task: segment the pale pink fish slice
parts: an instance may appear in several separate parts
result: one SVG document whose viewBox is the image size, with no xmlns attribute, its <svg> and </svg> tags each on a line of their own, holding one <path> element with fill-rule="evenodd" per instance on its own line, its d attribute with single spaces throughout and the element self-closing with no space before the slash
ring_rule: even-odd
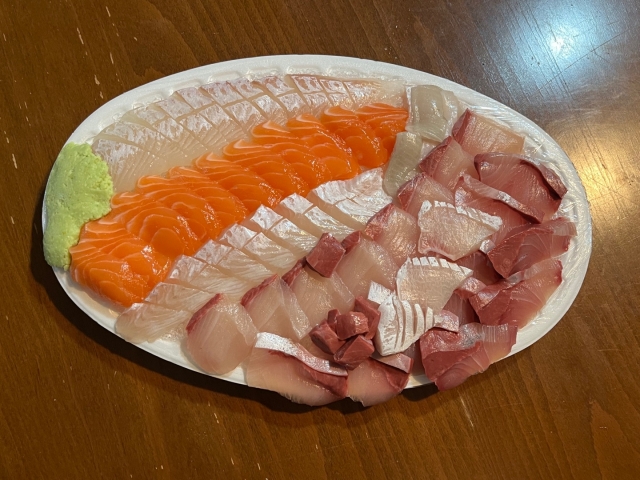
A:
<svg viewBox="0 0 640 480">
<path fill-rule="evenodd" d="M 406 129 L 427 139 L 438 142 L 442 141 L 448 135 L 461 112 L 461 106 L 456 96 L 451 92 L 434 85 L 420 85 L 411 87 L 409 91 L 410 101 L 410 117 Z"/>
<path fill-rule="evenodd" d="M 186 351 L 197 366 L 206 372 L 219 375 L 227 373 L 234 369 L 249 356 L 257 337 L 257 331 L 250 317 L 246 311 L 240 304 L 228 301 L 223 295 L 217 295 L 192 317 L 187 327 L 187 338 L 185 344 Z"/>
<path fill-rule="evenodd" d="M 425 201 L 420 209 L 417 222 L 420 230 L 420 235 L 417 248 L 420 253 L 425 254 L 432 252 L 441 254 L 454 261 L 478 250 L 482 242 L 498 231 L 502 223 L 500 218 L 472 208 L 457 207 L 449 203 Z"/>
<path fill-rule="evenodd" d="M 423 140 L 421 136 L 408 132 L 401 132 L 396 135 L 396 141 L 384 174 L 383 186 L 386 193 L 392 196 L 396 195 L 399 188 L 418 173 L 418 166 L 423 158 Z"/>
<path fill-rule="evenodd" d="M 343 181 L 345 190 L 349 193 L 349 198 L 356 204 L 366 207 L 371 211 L 375 213 L 382 209 L 392 201 L 392 197 L 385 192 L 383 188 L 383 172 L 382 168 L 375 168 L 362 173 L 351 179 Z"/>
<path fill-rule="evenodd" d="M 371 282 L 375 282 L 393 290 L 398 266 L 391 256 L 385 249 L 375 242 L 366 238 L 361 238 L 359 243 L 354 246 L 342 259 L 336 269 L 336 273 L 355 296 L 367 296 Z"/>
<path fill-rule="evenodd" d="M 396 280 L 397 294 L 401 300 L 405 300 L 412 304 L 417 304 L 424 308 L 429 307 L 435 312 L 440 312 L 456 288 L 467 278 L 473 274 L 471 270 L 465 267 L 461 267 L 444 259 L 438 259 L 434 257 L 409 258 L 399 269 Z"/>
<path fill-rule="evenodd" d="M 254 231 L 260 231 L 269 238 L 275 242 L 290 250 L 297 258 L 301 258 L 311 251 L 318 241 L 318 237 L 300 228 L 289 220 L 283 217 L 270 208 L 261 205 L 252 216 L 242 223 Z"/>
<path fill-rule="evenodd" d="M 277 213 L 286 218 L 296 225 L 301 229 L 305 230 L 319 238 L 324 233 L 330 233 L 340 241 L 355 230 L 345 225 L 314 205 L 305 198 L 297 194 L 293 194 L 282 200 L 274 209 Z"/>
<path fill-rule="evenodd" d="M 328 312 L 333 309 L 337 309 L 342 312 L 348 312 L 353 306 L 355 298 L 353 294 L 342 281 L 339 276 L 335 274 L 328 278 L 323 277 L 318 274 L 307 267 L 297 270 L 297 275 L 287 281 L 295 295 L 299 304 L 309 319 L 313 328 L 324 320 Z"/>
<path fill-rule="evenodd" d="M 128 341 L 132 343 L 152 342 L 164 336 L 169 332 L 173 332 L 185 326 L 192 314 L 186 310 L 178 311 L 159 305 L 147 303 L 135 303 L 118 316 L 115 326 L 116 333 Z"/>
<path fill-rule="evenodd" d="M 454 197 L 450 190 L 449 190 L 425 173 L 420 173 L 399 188 L 397 198 L 401 208 L 416 218 L 417 218 L 422 205 L 426 201 L 434 202 L 438 201 L 450 203 L 454 203 Z"/>
<path fill-rule="evenodd" d="M 311 113 L 311 108 L 305 100 L 299 90 L 285 81 L 283 77 L 275 75 L 271 75 L 255 79 L 253 83 L 265 88 L 271 94 L 273 99 L 281 104 L 287 113 L 289 118 L 305 113 Z"/>
<path fill-rule="evenodd" d="M 524 138 L 517 134 L 507 127 L 499 124 L 492 120 L 471 110 L 467 109 L 453 126 L 452 135 L 455 139 L 462 147 L 466 151 L 473 155 L 489 152 L 522 153 L 524 145 Z"/>
<path fill-rule="evenodd" d="M 467 152 L 457 143 L 453 137 L 449 136 L 439 145 L 434 148 L 420 163 L 420 169 L 453 192 L 461 175 L 466 174 L 476 179 L 478 178 L 478 174 L 475 168 L 473 156 Z"/>
<path fill-rule="evenodd" d="M 401 393 L 408 383 L 409 378 L 409 374 L 401 370 L 388 365 L 372 358 L 368 358 L 355 369 L 349 372 L 348 385 L 348 391 L 347 395 L 353 400 L 362 403 L 364 407 L 379 404 L 387 401 Z"/>
<path fill-rule="evenodd" d="M 250 286 L 255 286 L 276 272 L 268 269 L 262 264 L 249 257 L 238 249 L 213 241 L 209 241 L 196 253 L 195 258 L 199 259 L 215 267 L 223 273 L 228 275 L 237 277 L 250 283 Z"/>
<path fill-rule="evenodd" d="M 396 207 L 392 204 L 389 205 L 373 216 L 367 224 L 365 231 L 366 235 L 384 248 L 392 257 L 397 264 L 401 265 L 408 257 L 417 255 L 417 245 L 419 237 L 419 228 L 415 218 L 408 213 Z"/>
<path fill-rule="evenodd" d="M 177 258 L 171 270 L 164 281 L 167 283 L 176 283 L 205 291 L 213 294 L 224 293 L 226 297 L 233 301 L 241 299 L 245 292 L 251 288 L 251 284 L 247 281 L 237 277 L 225 274 L 216 268 L 197 258 L 183 255 Z"/>
<path fill-rule="evenodd" d="M 267 333 L 260 333 L 246 365 L 246 381 L 249 386 L 275 391 L 293 402 L 314 406 L 324 405 L 345 398 L 347 391 L 347 371 L 334 365 L 328 361 L 314 356 L 300 345 L 283 338 Z"/>
<path fill-rule="evenodd" d="M 254 231 L 242 225 L 234 224 L 224 231 L 218 239 L 219 242 L 224 243 L 236 248 L 255 260 L 263 264 L 267 268 L 279 274 L 283 274 L 290 270 L 295 264 L 298 258 L 291 250 L 273 241 L 262 233 Z"/>
<path fill-rule="evenodd" d="M 289 285 L 276 275 L 266 279 L 263 283 L 247 292 L 242 299 L 242 304 L 252 318 L 257 329 L 261 332 L 268 332 L 290 339 L 299 340 L 309 333 L 312 328 L 308 318 L 300 306 Z"/>
<path fill-rule="evenodd" d="M 225 111 L 233 119 L 238 123 L 245 133 L 249 134 L 254 127 L 268 120 L 251 102 L 247 100 L 234 88 L 232 84 L 226 81 L 206 83 L 200 87 L 205 92 L 213 98 Z"/>
</svg>

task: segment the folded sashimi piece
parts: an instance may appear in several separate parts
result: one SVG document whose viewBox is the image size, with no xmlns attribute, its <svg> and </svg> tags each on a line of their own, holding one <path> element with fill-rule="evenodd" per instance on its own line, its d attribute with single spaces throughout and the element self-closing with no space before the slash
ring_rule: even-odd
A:
<svg viewBox="0 0 640 480">
<path fill-rule="evenodd" d="M 275 391 L 293 402 L 314 406 L 324 405 L 344 398 L 347 394 L 347 370 L 328 361 L 314 356 L 299 344 L 287 339 L 268 333 L 259 333 L 253 349 L 247 362 L 245 376 L 247 385 L 254 387 Z"/>
<path fill-rule="evenodd" d="M 474 296 L 470 298 L 470 302 L 477 314 L 481 323 L 492 325 L 508 324 L 523 328 L 539 312 L 562 281 L 562 263 L 555 259 L 547 259 L 513 275 L 506 279 L 487 287 Z"/>
<path fill-rule="evenodd" d="M 318 237 L 319 238 L 324 232 L 329 233 L 338 239 L 341 240 L 355 230 L 340 222 L 301 196 L 295 194 L 287 197 L 280 202 L 274 209 L 280 215 L 288 219 L 302 229 Z"/>
<path fill-rule="evenodd" d="M 516 341 L 517 328 L 511 325 L 489 326 L 476 323 L 471 323 L 461 326 L 459 334 L 438 330 L 431 330 L 420 339 L 420 348 L 422 360 L 426 375 L 434 381 L 439 390 L 445 390 L 453 388 L 464 382 L 469 376 L 485 371 L 491 364 L 508 355 Z"/>
<path fill-rule="evenodd" d="M 420 173 L 401 186 L 397 193 L 397 199 L 403 209 L 417 219 L 422 205 L 426 201 L 434 202 L 437 201 L 450 203 L 454 203 L 454 197 L 449 189 L 442 185 L 425 173 Z"/>
<path fill-rule="evenodd" d="M 391 196 L 395 196 L 400 186 L 415 176 L 417 172 L 417 168 L 423 157 L 423 140 L 421 136 L 408 132 L 401 132 L 397 134 L 394 148 L 390 156 L 385 173 L 383 183 L 384 190 Z"/>
<path fill-rule="evenodd" d="M 193 256 L 215 267 L 223 273 L 245 280 L 253 286 L 255 286 L 276 272 L 268 269 L 262 264 L 249 257 L 241 251 L 235 248 L 213 241 L 209 241 Z"/>
<path fill-rule="evenodd" d="M 307 335 L 312 328 L 308 318 L 300 306 L 289 285 L 276 275 L 265 280 L 262 284 L 248 291 L 243 297 L 241 302 L 252 319 L 258 331 L 272 333 L 287 338 L 298 340 Z"/>
<path fill-rule="evenodd" d="M 441 184 L 453 191 L 455 188 L 459 178 L 462 174 L 466 174 L 474 178 L 478 179 L 478 174 L 475 168 L 473 155 L 463 150 L 459 143 L 450 135 L 440 144 L 433 149 L 420 163 L 420 169 Z"/>
<path fill-rule="evenodd" d="M 542 211 L 545 219 L 549 219 L 558 209 L 562 199 L 567 190 L 559 176 L 549 168 L 524 156 L 505 153 L 484 153 L 475 157 L 474 161 L 481 181 L 486 184 L 498 190 L 502 191 L 523 204 Z"/>
<path fill-rule="evenodd" d="M 444 259 L 438 259 L 434 257 L 422 257 L 418 258 L 409 258 L 400 268 L 397 273 L 396 283 L 398 296 L 401 301 L 407 301 L 411 304 L 418 304 L 424 309 L 428 307 L 435 312 L 440 312 L 451 296 L 454 290 L 467 278 L 473 274 L 471 270 L 465 267 L 461 267 Z"/>
<path fill-rule="evenodd" d="M 218 239 L 219 242 L 226 244 L 243 252 L 249 257 L 262 264 L 268 269 L 279 274 L 283 274 L 290 270 L 296 263 L 297 258 L 292 251 L 275 242 L 262 233 L 254 231 L 241 225 L 236 224 L 229 227 Z"/>
<path fill-rule="evenodd" d="M 410 100 L 410 119 L 406 127 L 407 131 L 420 135 L 427 139 L 439 142 L 443 140 L 451 130 L 454 124 L 460 115 L 461 107 L 457 98 L 452 92 L 442 89 L 434 85 L 420 85 L 411 87 L 409 92 Z"/>
<path fill-rule="evenodd" d="M 478 249 L 482 242 L 499 230 L 502 222 L 500 218 L 472 208 L 457 207 L 449 203 L 425 201 L 420 209 L 417 222 L 420 230 L 420 235 L 417 248 L 420 253 L 425 254 L 432 252 L 439 253 L 454 261 L 469 254 Z"/>
<path fill-rule="evenodd" d="M 249 356 L 257 337 L 257 331 L 250 317 L 242 305 L 230 301 L 222 294 L 218 294 L 193 315 L 187 326 L 187 338 L 185 344 L 185 348 L 189 356 L 197 366 L 206 372 L 219 375 L 227 373 L 234 369 Z"/>
<path fill-rule="evenodd" d="M 270 208 L 261 205 L 254 213 L 254 214 L 242 223 L 254 231 L 259 231 L 275 242 L 292 251 L 297 258 L 305 256 L 308 252 L 312 250 L 319 240 L 318 236 L 312 234 L 302 229 Z"/>
<path fill-rule="evenodd" d="M 490 119 L 471 110 L 467 109 L 454 125 L 452 131 L 452 135 L 455 139 L 462 147 L 466 151 L 473 155 L 488 152 L 501 152 L 518 154 L 522 152 L 524 145 L 524 138 L 512 131 L 507 127 L 501 125 Z"/>
<path fill-rule="evenodd" d="M 346 286 L 338 275 L 334 274 L 329 278 L 323 277 L 305 266 L 301 262 L 282 278 L 289 284 L 302 310 L 307 316 L 312 327 L 317 325 L 323 321 L 330 310 L 335 309 L 346 312 L 352 308 L 354 301 L 354 295 Z"/>
<path fill-rule="evenodd" d="M 135 303 L 117 317 L 115 328 L 116 333 L 128 341 L 132 343 L 152 342 L 168 334 L 166 333 L 177 331 L 185 325 L 192 316 L 191 312 L 184 310 L 174 310 L 157 304 L 145 303 Z"/>
<path fill-rule="evenodd" d="M 410 374 L 411 366 L 407 372 L 399 369 L 372 358 L 367 358 L 353 370 L 349 372 L 347 394 L 352 400 L 361 402 L 365 407 L 382 403 L 398 395 L 406 387 Z M 412 363 L 411 359 L 408 360 Z"/>
<path fill-rule="evenodd" d="M 367 296 L 370 284 L 373 281 L 391 289 L 393 288 L 398 267 L 392 256 L 381 246 L 372 240 L 360 236 L 359 242 L 351 247 L 339 263 L 336 269 L 336 273 L 354 296 Z"/>
<path fill-rule="evenodd" d="M 497 272 L 506 278 L 515 273 L 524 270 L 541 261 L 560 255 L 568 250 L 570 241 L 577 233 L 575 225 L 565 218 L 559 218 L 539 225 L 527 225 L 512 230 L 509 236 L 489 252 L 488 256 Z"/>
<path fill-rule="evenodd" d="M 415 218 L 408 213 L 396 207 L 392 204 L 390 204 L 381 210 L 369 220 L 364 231 L 366 235 L 384 248 L 399 266 L 409 257 L 417 255 L 417 245 L 420 233 L 418 225 Z"/>
<path fill-rule="evenodd" d="M 246 291 L 250 289 L 252 285 L 249 281 L 241 278 L 223 273 L 220 270 L 197 258 L 188 256 L 180 256 L 176 260 L 171 270 L 164 281 L 167 283 L 174 283 L 208 292 L 213 295 L 223 293 L 231 301 L 240 300 Z"/>
<path fill-rule="evenodd" d="M 544 216 L 542 211 L 525 205 L 506 194 L 487 185 L 467 175 L 462 175 L 455 189 L 455 205 L 474 208 L 494 216 L 498 217 L 502 220 L 502 224 L 497 232 L 491 236 L 491 241 L 495 244 L 500 243 L 515 228 L 532 223 L 540 223 Z"/>
</svg>

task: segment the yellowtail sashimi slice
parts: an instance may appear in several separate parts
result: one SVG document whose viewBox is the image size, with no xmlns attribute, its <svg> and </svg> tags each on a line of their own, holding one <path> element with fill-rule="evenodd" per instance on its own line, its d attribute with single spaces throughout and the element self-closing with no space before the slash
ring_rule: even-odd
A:
<svg viewBox="0 0 640 480">
<path fill-rule="evenodd" d="M 422 136 L 426 139 L 438 142 L 443 141 L 448 134 L 462 112 L 460 104 L 456 96 L 451 92 L 432 85 L 419 85 L 410 88 L 410 117 L 406 130 Z"/>
<path fill-rule="evenodd" d="M 457 265 L 444 259 L 438 259 L 434 257 L 408 258 L 398 271 L 396 279 L 396 289 L 399 299 L 414 304 L 420 305 L 423 309 L 429 307 L 435 312 L 440 312 L 451 296 L 454 290 L 467 278 L 471 276 L 472 270 Z"/>
<path fill-rule="evenodd" d="M 294 194 L 282 200 L 274 209 L 279 214 L 288 219 L 300 228 L 309 232 L 319 238 L 324 233 L 330 233 L 340 241 L 355 230 L 343 224 L 317 207 L 300 195 Z"/>
<path fill-rule="evenodd" d="M 439 253 L 454 261 L 467 255 L 478 249 L 482 242 L 498 231 L 503 222 L 500 218 L 472 208 L 457 207 L 449 203 L 425 201 L 420 210 L 418 218 L 418 225 L 420 229 L 420 236 L 418 244 L 418 251 L 423 254 L 430 252 Z"/>
<path fill-rule="evenodd" d="M 417 247 L 420 231 L 416 219 L 408 213 L 396 207 L 392 204 L 390 204 L 372 217 L 368 223 L 365 230 L 366 235 L 384 248 L 391 256 L 399 266 L 409 257 L 418 255 Z"/>
<path fill-rule="evenodd" d="M 234 369 L 249 356 L 256 340 L 257 331 L 250 317 L 242 305 L 227 300 L 224 295 L 217 295 L 194 315 L 187 326 L 187 338 L 185 344 L 187 352 L 196 365 L 206 372 L 214 374 L 225 374 Z"/>
<path fill-rule="evenodd" d="M 267 279 L 263 283 L 247 292 L 242 299 L 242 304 L 252 318 L 257 329 L 261 332 L 268 332 L 291 339 L 299 340 L 309 333 L 312 328 L 310 321 L 300 306 L 294 294 L 287 283 L 275 275 Z"/>
<path fill-rule="evenodd" d="M 292 251 L 273 241 L 262 233 L 258 233 L 243 226 L 236 224 L 231 226 L 219 237 L 219 241 L 240 250 L 248 256 L 261 263 L 270 270 L 274 271 L 279 274 L 283 274 L 290 270 L 296 263 L 297 258 Z"/>
<path fill-rule="evenodd" d="M 383 363 L 373 358 L 368 358 L 355 369 L 349 373 L 348 388 L 348 395 L 352 400 L 361 402 L 365 406 L 369 406 L 383 403 L 398 395 L 406 386 L 411 374 Z"/>
<path fill-rule="evenodd" d="M 424 202 L 427 201 L 433 202 L 438 201 L 450 203 L 454 203 L 454 196 L 452 192 L 425 173 L 420 173 L 401 187 L 397 194 L 398 201 L 403 209 L 416 218 L 418 218 L 419 212 Z"/>
<path fill-rule="evenodd" d="M 185 325 L 189 320 L 191 313 L 187 311 L 178 311 L 160 305 L 147 303 L 135 303 L 121 314 L 116 321 L 115 328 L 117 333 L 126 340 L 132 343 L 152 342 L 160 338 L 170 332 L 174 331 Z"/>
<path fill-rule="evenodd" d="M 216 268 L 197 258 L 183 255 L 177 258 L 171 270 L 165 279 L 165 283 L 175 283 L 208 292 L 213 295 L 223 293 L 231 301 L 239 301 L 247 290 L 251 289 L 251 284 L 243 279 L 225 274 Z"/>
</svg>

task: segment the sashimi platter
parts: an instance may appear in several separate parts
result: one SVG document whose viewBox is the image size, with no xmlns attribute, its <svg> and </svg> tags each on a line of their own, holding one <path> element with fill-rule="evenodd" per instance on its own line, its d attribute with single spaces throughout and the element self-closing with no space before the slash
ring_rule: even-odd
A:
<svg viewBox="0 0 640 480">
<path fill-rule="evenodd" d="M 366 60 L 321 56 L 277 56 L 242 59 L 193 69 L 136 88 L 103 105 L 77 128 L 60 152 L 49 177 L 43 208 L 44 253 L 66 293 L 91 318 L 118 336 L 170 362 L 228 381 L 277 392 L 291 401 L 316 406 L 348 398 L 367 406 L 385 402 L 406 389 L 433 382 L 441 390 L 452 389 L 490 365 L 533 344 L 549 331 L 569 309 L 585 277 L 591 251 L 591 219 L 584 189 L 570 159 L 542 129 L 510 108 L 456 83 L 408 68 Z"/>
</svg>

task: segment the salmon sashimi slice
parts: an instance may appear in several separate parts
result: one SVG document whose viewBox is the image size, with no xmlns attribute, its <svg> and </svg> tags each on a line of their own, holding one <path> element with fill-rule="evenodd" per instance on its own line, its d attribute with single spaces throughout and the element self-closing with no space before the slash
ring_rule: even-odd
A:
<svg viewBox="0 0 640 480">
<path fill-rule="evenodd" d="M 187 332 L 187 338 L 185 343 L 186 351 L 195 364 L 206 372 L 214 374 L 224 374 L 230 372 L 249 356 L 257 337 L 257 331 L 250 317 L 242 305 L 229 301 L 224 295 L 218 294 L 193 315 L 186 328 Z"/>
<path fill-rule="evenodd" d="M 272 207 L 278 203 L 282 198 L 282 194 L 269 185 L 267 181 L 248 169 L 227 160 L 221 159 L 213 155 L 209 155 L 198 158 L 195 162 L 195 167 L 210 178 L 229 190 L 233 194 L 241 200 L 249 212 L 253 212 L 261 205 Z"/>
<path fill-rule="evenodd" d="M 336 134 L 343 139 L 352 152 L 358 164 L 370 168 L 374 168 L 384 164 L 388 161 L 389 154 L 382 144 L 381 140 L 376 136 L 372 128 L 365 123 L 353 112 L 340 107 L 331 107 L 323 112 L 321 119 L 322 123 L 332 132 Z"/>
<path fill-rule="evenodd" d="M 185 218 L 179 215 L 171 209 L 141 194 L 128 192 L 115 195 L 112 199 L 112 210 L 105 218 L 122 223 L 129 231 L 154 247 L 160 252 L 173 259 L 181 254 L 194 254 L 206 239 L 206 230 L 193 231 Z"/>
<path fill-rule="evenodd" d="M 280 191 L 285 196 L 295 193 L 302 195 L 306 195 L 309 190 L 308 184 L 298 176 L 296 172 L 288 162 L 285 162 L 281 155 L 271 152 L 265 147 L 240 140 L 226 146 L 223 151 L 223 157 L 237 164 L 247 168 L 263 178 L 274 188 Z"/>
<path fill-rule="evenodd" d="M 188 188 L 202 197 L 214 208 L 220 224 L 223 228 L 234 223 L 242 221 L 249 213 L 242 201 L 221 185 L 199 171 L 190 167 L 173 167 L 168 173 L 169 178 L 184 185 Z"/>
<path fill-rule="evenodd" d="M 392 152 L 395 145 L 396 135 L 401 132 L 405 131 L 409 113 L 404 107 L 396 107 L 382 103 L 374 103 L 372 104 L 363 106 L 356 111 L 358 118 L 363 121 L 372 128 L 376 136 L 381 139 L 383 145 L 387 152 Z"/>
<path fill-rule="evenodd" d="M 152 288 L 149 284 L 149 278 L 135 272 L 126 261 L 104 252 L 92 245 L 84 244 L 70 248 L 70 254 L 72 258 L 70 272 L 73 279 L 78 283 L 87 287 L 101 296 L 119 305 L 126 307 L 143 300 Z"/>
<path fill-rule="evenodd" d="M 120 223 L 103 218 L 85 224 L 81 231 L 78 245 L 89 244 L 105 253 L 121 259 L 127 262 L 134 272 L 149 278 L 150 284 L 155 284 L 164 278 L 171 266 L 171 260 L 165 255 L 159 252 L 150 245 L 131 233 Z"/>
<path fill-rule="evenodd" d="M 206 230 L 208 238 L 214 239 L 220 234 L 222 227 L 217 217 L 217 213 L 209 203 L 203 198 L 178 181 L 156 176 L 148 176 L 138 179 L 136 192 L 141 193 L 147 197 L 157 201 L 170 208 L 186 219 L 192 230 Z"/>
</svg>

